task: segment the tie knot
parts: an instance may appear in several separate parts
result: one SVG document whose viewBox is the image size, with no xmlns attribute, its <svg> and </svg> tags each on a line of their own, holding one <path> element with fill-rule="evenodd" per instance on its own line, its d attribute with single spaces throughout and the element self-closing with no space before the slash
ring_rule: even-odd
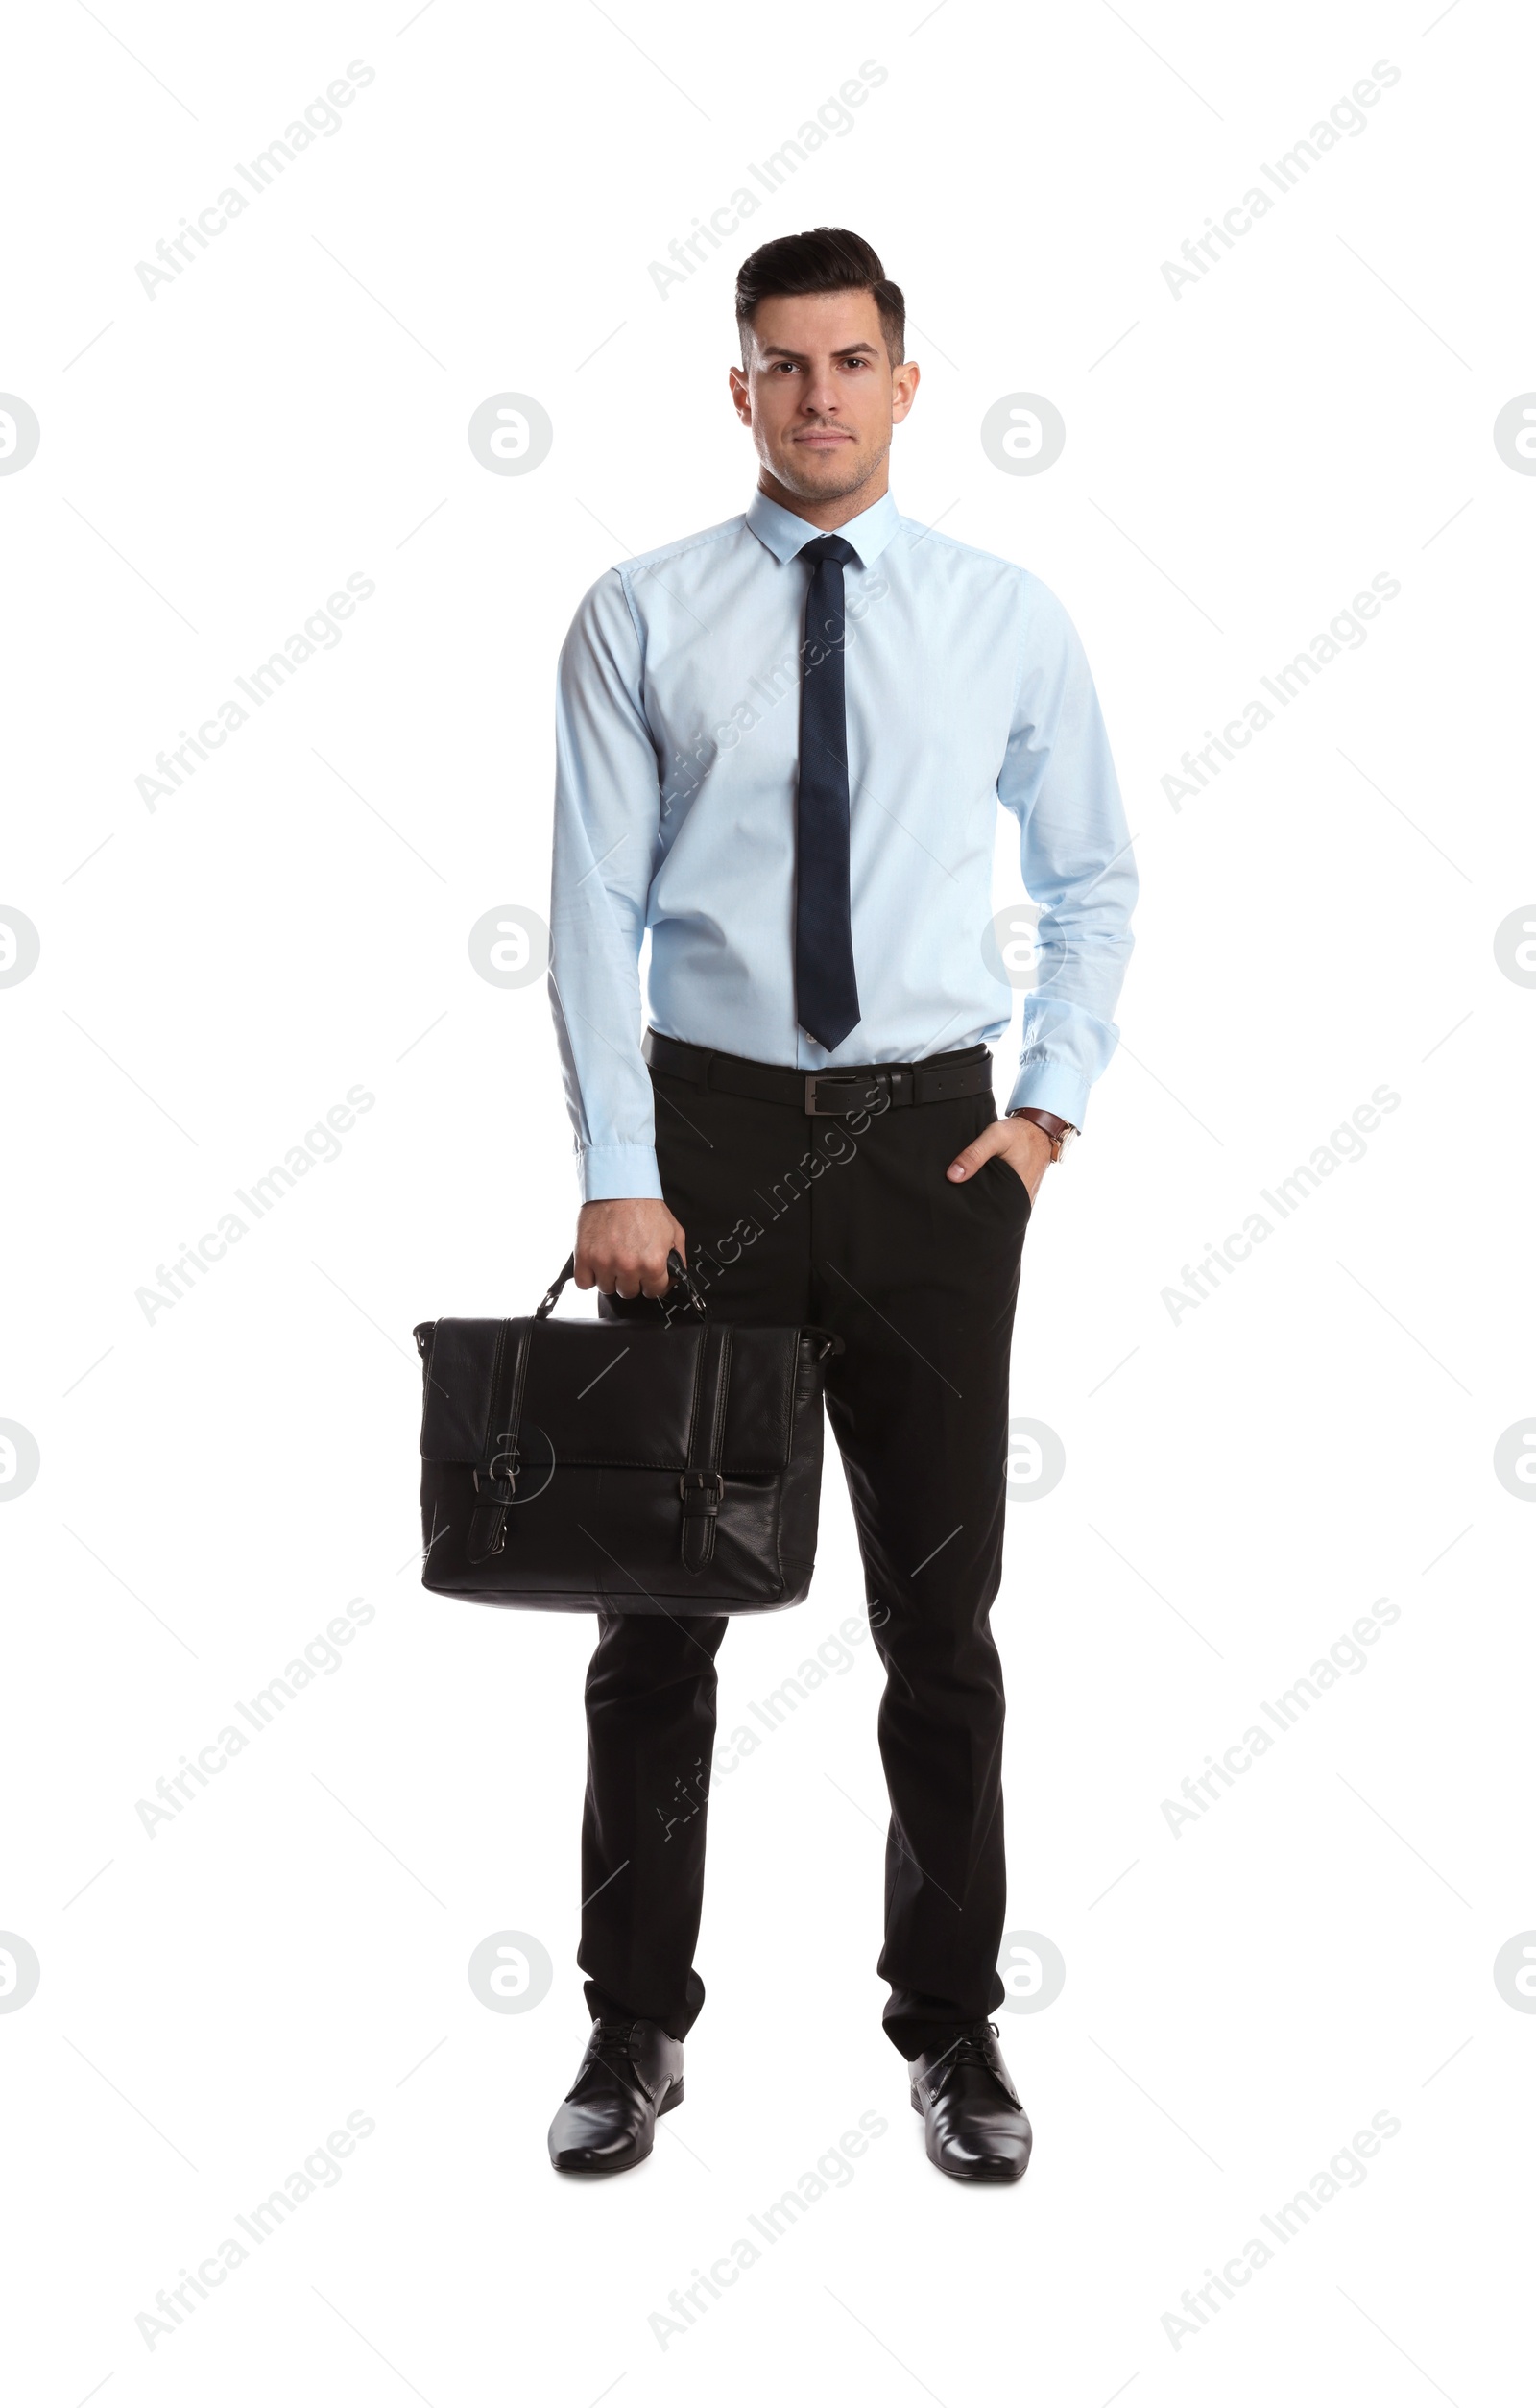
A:
<svg viewBox="0 0 1536 2408">
<path fill-rule="evenodd" d="M 845 566 L 857 557 L 852 546 L 844 539 L 834 534 L 818 537 L 802 547 L 800 558 L 816 565 L 830 562 Z"/>
</svg>

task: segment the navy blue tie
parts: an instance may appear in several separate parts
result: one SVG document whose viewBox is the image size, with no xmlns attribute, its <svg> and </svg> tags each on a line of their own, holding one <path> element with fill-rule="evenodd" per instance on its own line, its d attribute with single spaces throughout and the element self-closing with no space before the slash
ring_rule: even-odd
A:
<svg viewBox="0 0 1536 2408">
<path fill-rule="evenodd" d="M 804 615 L 797 813 L 795 947 L 796 1011 L 799 1024 L 827 1050 L 834 1050 L 860 1020 L 851 927 L 850 811 L 844 678 L 844 566 L 857 557 L 846 540 L 831 534 L 807 542 L 797 556 L 811 566 Z"/>
</svg>

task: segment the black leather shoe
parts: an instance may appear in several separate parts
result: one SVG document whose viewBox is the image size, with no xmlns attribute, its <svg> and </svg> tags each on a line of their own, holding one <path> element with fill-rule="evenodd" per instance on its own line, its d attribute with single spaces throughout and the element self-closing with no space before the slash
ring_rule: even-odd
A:
<svg viewBox="0 0 1536 2408">
<path fill-rule="evenodd" d="M 637 2019 L 596 2020 L 577 2076 L 548 2132 L 551 2162 L 557 2171 L 601 2175 L 626 2170 L 648 2158 L 654 2145 L 656 2118 L 683 2101 L 683 2045 L 653 2021 Z"/>
<path fill-rule="evenodd" d="M 924 2116 L 926 2155 L 941 2172 L 957 2179 L 1006 2182 L 1021 2179 L 1029 2163 L 1033 2133 L 997 2044 L 996 2026 L 984 2020 L 967 2029 L 946 2049 L 921 2055 L 911 2062 L 911 2104 Z"/>
</svg>

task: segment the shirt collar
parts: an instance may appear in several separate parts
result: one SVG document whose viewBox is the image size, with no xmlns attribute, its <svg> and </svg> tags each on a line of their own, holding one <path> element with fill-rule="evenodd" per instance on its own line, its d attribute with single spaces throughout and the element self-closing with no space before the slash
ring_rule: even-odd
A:
<svg viewBox="0 0 1536 2408">
<path fill-rule="evenodd" d="M 825 531 L 773 501 L 758 489 L 745 513 L 745 523 L 779 562 L 787 563 L 798 555 L 803 546 Z M 900 517 L 889 491 L 869 509 L 834 530 L 852 545 L 863 566 L 870 566 L 895 537 Z"/>
</svg>

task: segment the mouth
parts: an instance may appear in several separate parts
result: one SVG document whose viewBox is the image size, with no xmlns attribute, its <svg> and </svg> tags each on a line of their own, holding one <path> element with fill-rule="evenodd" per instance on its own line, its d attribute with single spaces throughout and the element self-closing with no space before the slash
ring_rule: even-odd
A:
<svg viewBox="0 0 1536 2408">
<path fill-rule="evenodd" d="M 794 440 L 798 445 L 813 448 L 828 448 L 854 441 L 851 432 L 839 430 L 815 430 L 797 436 Z"/>
</svg>

